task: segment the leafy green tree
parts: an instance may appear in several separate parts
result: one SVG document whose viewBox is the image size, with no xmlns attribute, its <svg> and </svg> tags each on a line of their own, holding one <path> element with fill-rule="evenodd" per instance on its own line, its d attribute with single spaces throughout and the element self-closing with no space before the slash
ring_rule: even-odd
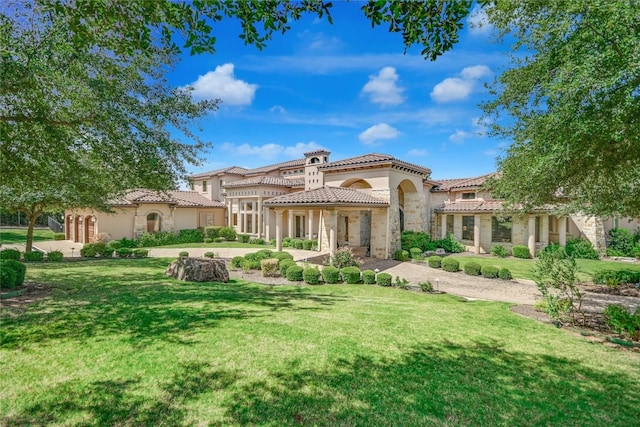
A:
<svg viewBox="0 0 640 427">
<path fill-rule="evenodd" d="M 596 215 L 615 215 L 636 217 L 640 215 L 640 13 L 640 3 L 636 0 L 615 0 L 600 2 L 577 0 L 556 1 L 500 1 L 486 8 L 490 23 L 494 25 L 502 36 L 515 36 L 512 52 L 513 67 L 504 71 L 492 88 L 494 98 L 483 106 L 493 126 L 493 133 L 513 142 L 498 163 L 501 179 L 494 183 L 496 192 L 514 204 L 528 209 L 550 203 L 563 206 L 567 211 L 579 211 Z"/>
</svg>

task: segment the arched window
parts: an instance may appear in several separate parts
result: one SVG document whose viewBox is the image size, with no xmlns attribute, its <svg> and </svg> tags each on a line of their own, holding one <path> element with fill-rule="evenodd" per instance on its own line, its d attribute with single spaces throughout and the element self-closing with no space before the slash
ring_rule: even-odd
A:
<svg viewBox="0 0 640 427">
<path fill-rule="evenodd" d="M 151 233 L 160 231 L 161 229 L 161 218 L 159 214 L 155 213 L 151 213 L 147 215 L 147 232 Z"/>
</svg>

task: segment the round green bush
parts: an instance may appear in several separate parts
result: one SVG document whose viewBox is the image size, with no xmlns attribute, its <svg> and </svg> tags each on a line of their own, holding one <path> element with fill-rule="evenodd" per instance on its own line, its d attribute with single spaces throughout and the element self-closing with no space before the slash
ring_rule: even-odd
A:
<svg viewBox="0 0 640 427">
<path fill-rule="evenodd" d="M 116 250 L 122 247 L 122 242 L 117 240 L 112 240 L 107 243 L 107 246 Z"/>
<path fill-rule="evenodd" d="M 311 285 L 315 285 L 319 284 L 319 279 L 321 274 L 319 269 L 311 267 L 309 267 L 304 269 L 303 274 L 304 282 Z"/>
<path fill-rule="evenodd" d="M 0 289 L 14 289 L 16 286 L 16 278 L 17 274 L 16 271 L 8 267 L 0 266 Z"/>
<path fill-rule="evenodd" d="M 463 268 L 465 273 L 468 275 L 475 276 L 479 276 L 481 273 L 481 266 L 479 263 L 475 262 L 472 261 L 465 264 Z"/>
<path fill-rule="evenodd" d="M 249 244 L 260 245 L 264 245 L 265 243 L 264 239 L 260 238 L 250 238 L 248 242 Z"/>
<path fill-rule="evenodd" d="M 528 247 L 523 245 L 514 245 L 512 248 L 512 255 L 517 258 L 526 259 L 532 258 Z"/>
<path fill-rule="evenodd" d="M 287 277 L 287 269 L 291 267 L 297 265 L 295 261 L 291 259 L 285 259 L 280 261 L 279 265 L 280 271 L 280 275 L 283 277 Z"/>
<path fill-rule="evenodd" d="M 306 250 L 310 250 L 312 249 L 315 242 L 314 240 L 304 240 L 303 243 L 303 249 Z"/>
<path fill-rule="evenodd" d="M 341 273 L 344 281 L 348 284 L 356 284 L 360 283 L 360 279 L 361 273 L 359 268 L 355 267 L 346 267 L 341 270 Z"/>
<path fill-rule="evenodd" d="M 414 248 L 410 248 L 409 252 L 412 259 L 417 259 L 422 258 L 422 254 L 423 252 L 421 248 L 413 247 Z"/>
<path fill-rule="evenodd" d="M 263 259 L 257 254 L 259 253 L 248 253 L 243 257 L 247 260 L 254 261 Z"/>
<path fill-rule="evenodd" d="M 179 253 L 179 257 L 189 257 L 189 252 L 187 251 L 180 251 Z"/>
<path fill-rule="evenodd" d="M 6 249 L 0 250 L 0 260 L 10 259 L 13 260 L 19 261 L 21 257 L 21 252 L 16 249 L 8 248 Z"/>
<path fill-rule="evenodd" d="M 251 237 L 247 234 L 237 234 L 237 238 L 238 242 L 243 243 L 248 243 L 250 238 Z"/>
<path fill-rule="evenodd" d="M 62 251 L 57 250 L 55 251 L 51 251 L 47 253 L 47 260 L 51 262 L 59 262 L 63 261 L 64 257 Z"/>
<path fill-rule="evenodd" d="M 15 272 L 16 277 L 15 278 L 15 287 L 19 287 L 23 285 L 25 279 L 26 271 L 26 265 L 19 261 L 12 259 L 6 259 L 4 260 L 0 260 L 0 269 L 9 269 Z"/>
<path fill-rule="evenodd" d="M 324 282 L 328 284 L 334 284 L 339 283 L 340 278 L 339 275 L 339 271 L 337 268 L 330 266 L 326 266 L 322 268 L 321 273 Z"/>
<path fill-rule="evenodd" d="M 394 259 L 400 261 L 408 261 L 409 257 L 409 252 L 405 250 L 399 250 L 394 253 Z"/>
<path fill-rule="evenodd" d="M 303 249 L 303 241 L 300 239 L 293 239 L 291 242 L 291 246 L 295 249 Z"/>
<path fill-rule="evenodd" d="M 376 282 L 376 275 L 375 271 L 371 270 L 365 270 L 363 271 L 362 272 L 362 279 L 364 284 L 375 284 Z"/>
<path fill-rule="evenodd" d="M 240 256 L 236 256 L 231 259 L 230 264 L 232 268 L 240 268 L 242 265 L 243 260 L 244 262 L 244 257 Z"/>
<path fill-rule="evenodd" d="M 213 238 L 213 242 L 215 243 L 219 243 L 223 242 L 223 238 L 219 237 L 215 237 L 217 238 Z"/>
<path fill-rule="evenodd" d="M 235 229 L 232 227 L 221 227 L 218 233 L 219 237 L 224 239 L 226 241 L 235 241 L 237 235 Z"/>
<path fill-rule="evenodd" d="M 302 281 L 303 279 L 303 271 L 304 271 L 303 267 L 296 265 L 294 265 L 287 268 L 286 273 L 287 280 L 292 281 Z"/>
<path fill-rule="evenodd" d="M 61 233 L 54 233 L 53 236 L 53 240 L 59 241 L 64 240 L 66 240 L 66 236 L 64 232 L 59 232 Z"/>
<path fill-rule="evenodd" d="M 482 276 L 486 278 L 498 278 L 499 270 L 497 267 L 491 266 L 486 266 L 482 267 Z"/>
<path fill-rule="evenodd" d="M 509 269 L 507 268 L 501 268 L 498 273 L 498 277 L 503 280 L 512 280 L 512 275 Z"/>
<path fill-rule="evenodd" d="M 497 244 L 492 247 L 490 253 L 495 256 L 497 257 L 504 258 L 508 256 L 508 252 L 506 248 L 501 245 Z"/>
<path fill-rule="evenodd" d="M 392 275 L 388 273 L 379 273 L 377 276 L 377 284 L 380 286 L 391 286 L 392 284 Z"/>
<path fill-rule="evenodd" d="M 204 243 L 212 243 L 213 241 L 213 239 L 209 237 L 205 237 L 204 239 Z"/>
<path fill-rule="evenodd" d="M 437 255 L 434 255 L 429 257 L 428 256 L 427 261 L 428 265 L 433 268 L 441 268 L 442 257 L 441 257 Z"/>
<path fill-rule="evenodd" d="M 257 250 L 256 254 L 260 260 L 265 259 L 274 258 L 273 253 L 274 252 L 268 249 L 262 249 L 258 251 Z"/>
<path fill-rule="evenodd" d="M 289 259 L 293 260 L 293 255 L 290 254 L 290 253 L 283 251 L 274 251 L 271 256 L 281 261 L 285 259 Z"/>
<path fill-rule="evenodd" d="M 241 266 L 243 270 L 261 270 L 261 260 L 255 259 L 247 259 L 245 258 L 242 262 Z"/>
<path fill-rule="evenodd" d="M 133 253 L 132 249 L 128 248 L 124 247 L 126 248 L 122 248 L 116 249 L 116 255 L 120 258 L 126 258 L 131 257 Z"/>
<path fill-rule="evenodd" d="M 205 258 L 215 258 L 215 253 L 213 252 L 205 252 L 204 255 Z"/>
<path fill-rule="evenodd" d="M 459 262 L 455 259 L 448 257 L 444 257 L 441 262 L 441 266 L 444 271 L 451 272 L 455 272 L 459 271 Z"/>
<path fill-rule="evenodd" d="M 41 252 L 37 251 L 33 251 L 31 252 L 25 252 L 23 256 L 25 261 L 29 261 L 34 262 L 42 261 L 44 258 L 44 254 Z"/>
<path fill-rule="evenodd" d="M 137 249 L 133 249 L 133 256 L 136 258 L 143 258 L 148 256 L 148 250 L 143 248 L 135 248 Z"/>
</svg>

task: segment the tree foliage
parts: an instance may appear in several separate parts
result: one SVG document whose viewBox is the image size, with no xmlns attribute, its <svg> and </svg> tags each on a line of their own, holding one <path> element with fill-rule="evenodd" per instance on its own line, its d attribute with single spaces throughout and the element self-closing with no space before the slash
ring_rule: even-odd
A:
<svg viewBox="0 0 640 427">
<path fill-rule="evenodd" d="M 504 37 L 509 34 L 515 37 L 512 53 L 513 66 L 502 74 L 492 89 L 495 97 L 483 106 L 493 124 L 493 133 L 513 142 L 504 155 L 497 161 L 501 177 L 495 185 L 496 192 L 513 203 L 528 209 L 551 203 L 564 206 L 567 211 L 581 211 L 596 215 L 624 215 L 634 217 L 640 215 L 640 13 L 640 3 L 636 0 L 593 2 L 578 0 L 558 1 L 505 1 L 486 8 L 490 21 Z"/>
</svg>

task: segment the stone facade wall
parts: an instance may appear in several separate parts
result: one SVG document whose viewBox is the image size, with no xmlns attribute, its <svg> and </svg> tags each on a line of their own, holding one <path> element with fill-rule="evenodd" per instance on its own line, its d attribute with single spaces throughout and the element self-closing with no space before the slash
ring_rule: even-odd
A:
<svg viewBox="0 0 640 427">
<path fill-rule="evenodd" d="M 371 210 L 371 257 L 382 259 L 391 258 L 394 253 L 386 251 L 386 245 L 388 229 L 387 228 L 387 208 L 376 208 Z"/>
</svg>

